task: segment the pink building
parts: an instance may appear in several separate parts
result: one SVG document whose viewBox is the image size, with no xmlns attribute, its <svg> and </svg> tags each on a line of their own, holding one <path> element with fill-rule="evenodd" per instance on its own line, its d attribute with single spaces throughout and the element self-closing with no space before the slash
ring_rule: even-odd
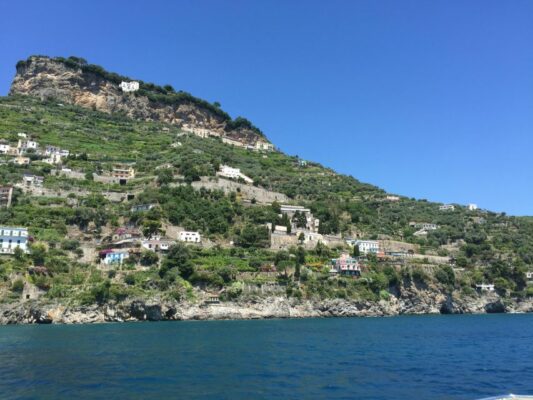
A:
<svg viewBox="0 0 533 400">
<path fill-rule="evenodd" d="M 336 259 L 332 259 L 332 265 L 337 271 L 339 273 L 343 275 L 356 276 L 360 276 L 361 272 L 361 268 L 359 262 L 354 258 L 350 256 L 346 253 L 342 253 L 340 257 Z"/>
</svg>

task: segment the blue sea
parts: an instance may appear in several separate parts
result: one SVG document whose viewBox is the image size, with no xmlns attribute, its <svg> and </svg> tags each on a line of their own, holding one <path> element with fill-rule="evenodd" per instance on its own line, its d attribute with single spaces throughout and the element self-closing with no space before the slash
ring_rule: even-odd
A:
<svg viewBox="0 0 533 400">
<path fill-rule="evenodd" d="M 472 399 L 505 393 L 533 394 L 533 315 L 479 315 L 475 316 L 406 316 L 386 318 L 355 318 L 284 320 L 131 323 L 75 326 L 0 326 L 0 399 L 406 399 Z"/>
</svg>

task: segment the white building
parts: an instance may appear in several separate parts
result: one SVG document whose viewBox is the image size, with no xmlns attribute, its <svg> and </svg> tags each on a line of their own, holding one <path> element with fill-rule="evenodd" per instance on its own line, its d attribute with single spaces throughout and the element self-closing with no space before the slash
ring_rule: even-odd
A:
<svg viewBox="0 0 533 400">
<path fill-rule="evenodd" d="M 62 157 L 60 153 L 54 153 L 49 155 L 49 157 L 42 160 L 42 162 L 43 162 L 54 165 L 59 164 L 62 162 Z"/>
<path fill-rule="evenodd" d="M 19 139 L 17 147 L 20 155 L 26 152 L 31 149 L 36 151 L 39 147 L 39 146 L 38 142 L 30 140 L 25 140 Z"/>
<path fill-rule="evenodd" d="M 247 176 L 242 173 L 241 172 L 239 168 L 233 168 L 229 166 L 225 165 L 220 165 L 220 169 L 217 173 L 218 176 L 224 177 L 232 179 L 243 179 L 246 183 L 251 184 L 253 183 L 253 180 Z"/>
<path fill-rule="evenodd" d="M 476 288 L 477 290 L 482 292 L 486 291 L 488 292 L 492 292 L 495 290 L 494 285 L 495 284 L 476 284 Z"/>
<path fill-rule="evenodd" d="M 477 204 L 471 203 L 472 204 L 468 204 L 468 207 L 467 205 L 468 210 L 473 211 L 477 210 L 478 208 Z"/>
<path fill-rule="evenodd" d="M 246 147 L 246 144 L 240 141 L 226 137 L 222 137 L 222 141 L 223 143 L 239 147 Z"/>
<path fill-rule="evenodd" d="M 389 195 L 385 198 L 387 201 L 396 202 L 400 200 L 400 197 L 399 196 Z"/>
<path fill-rule="evenodd" d="M 0 254 L 13 254 L 16 248 L 18 247 L 27 254 L 28 251 L 27 243 L 28 241 L 28 229 L 20 227 L 14 227 L 0 226 Z"/>
<path fill-rule="evenodd" d="M 303 228 L 307 229 L 311 232 L 317 232 L 320 224 L 320 220 L 314 217 L 310 209 L 302 206 L 286 205 L 281 205 L 280 208 L 281 215 L 286 214 L 291 221 L 293 231 Z M 297 221 L 293 220 L 293 217 L 298 213 L 304 215 L 306 220 L 306 227 L 298 226 Z"/>
<path fill-rule="evenodd" d="M 376 254 L 379 252 L 379 243 L 378 241 L 370 240 L 358 240 L 356 241 L 355 241 L 354 245 L 359 247 L 359 250 L 361 254 L 367 254 L 371 253 Z"/>
<path fill-rule="evenodd" d="M 122 81 L 120 85 L 119 86 L 122 90 L 124 92 L 134 92 L 139 90 L 139 82 L 135 81 L 127 82 Z"/>
<path fill-rule="evenodd" d="M 170 248 L 174 243 L 173 241 L 159 238 L 150 238 L 152 239 L 142 240 L 141 245 L 144 249 L 156 252 L 159 251 L 168 251 Z"/>
<path fill-rule="evenodd" d="M 411 222 L 408 224 L 412 227 L 413 227 L 425 230 L 434 230 L 438 229 L 438 225 L 431 223 L 427 223 L 423 222 L 421 223 L 415 222 Z"/>
<path fill-rule="evenodd" d="M 271 143 L 262 140 L 258 140 L 255 144 L 254 146 L 254 150 L 261 151 L 273 151 L 274 147 Z"/>
<path fill-rule="evenodd" d="M 200 232 L 190 231 L 181 231 L 178 236 L 178 240 L 184 242 L 200 243 L 201 241 L 201 237 L 199 233 Z"/>
<path fill-rule="evenodd" d="M 281 225 L 275 225 L 273 231 L 273 233 L 283 234 L 287 234 L 287 226 Z"/>
<path fill-rule="evenodd" d="M 439 206 L 439 210 L 442 211 L 446 211 L 450 210 L 451 211 L 455 210 L 455 206 L 450 204 L 445 204 L 447 205 L 443 205 Z"/>
<path fill-rule="evenodd" d="M 7 143 L 0 143 L 0 154 L 8 154 L 11 150 L 11 146 Z"/>
<path fill-rule="evenodd" d="M 102 260 L 103 263 L 107 265 L 118 264 L 122 264 L 129 256 L 129 252 L 124 250 L 113 250 L 109 251 L 105 251 Z"/>
<path fill-rule="evenodd" d="M 44 177 L 30 174 L 24 174 L 23 178 L 23 182 L 24 186 L 28 187 L 35 186 L 39 187 L 43 185 L 44 179 Z"/>
</svg>

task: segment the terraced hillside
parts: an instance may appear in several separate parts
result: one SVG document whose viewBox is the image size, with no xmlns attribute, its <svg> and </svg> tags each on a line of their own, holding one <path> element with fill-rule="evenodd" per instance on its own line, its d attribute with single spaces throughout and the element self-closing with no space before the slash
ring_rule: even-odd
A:
<svg viewBox="0 0 533 400">
<path fill-rule="evenodd" d="M 220 138 L 201 138 L 170 123 L 137 121 L 120 114 L 98 112 L 53 100 L 16 95 L 0 99 L 0 139 L 14 150 L 24 139 L 38 142 L 40 150 L 50 145 L 70 151 L 56 165 L 45 161 L 47 156 L 31 149 L 24 152 L 30 164 L 17 165 L 14 154 L 1 155 L 0 184 L 14 187 L 12 205 L 0 209 L 0 225 L 28 227 L 30 238 L 29 251 L 0 256 L 0 297 L 3 302 L 17 302 L 25 296 L 75 305 L 115 302 L 135 298 L 160 298 L 206 302 L 211 295 L 225 301 L 261 296 L 266 287 L 294 299 L 358 299 L 387 301 L 413 285 L 426 285 L 444 293 L 473 297 L 476 284 L 492 283 L 501 296 L 520 298 L 533 294 L 527 285 L 527 273 L 533 266 L 533 221 L 529 218 L 512 217 L 483 210 L 470 210 L 456 203 L 453 210 L 441 211 L 438 203 L 391 196 L 382 190 L 317 164 L 275 151 L 255 151 L 223 143 Z M 306 207 L 320 223 L 315 234 L 322 239 L 311 245 L 289 230 L 297 224 L 280 211 L 280 202 L 260 201 L 260 193 L 284 195 L 283 202 Z M 362 267 L 360 279 L 331 273 L 330 260 L 344 252 L 355 253 Z M 254 183 L 236 182 L 234 186 L 224 186 L 216 175 L 222 164 L 237 168 Z M 348 238 L 379 240 L 382 252 L 364 256 L 344 241 Z M 117 164 L 133 167 L 135 175 L 122 180 L 112 178 Z M 103 264 L 108 251 L 127 251 L 127 257 L 120 263 Z M 179 232 L 199 232 L 202 243 L 179 243 Z M 149 239 L 168 244 L 169 249 L 146 249 Z M 273 237 L 291 239 L 286 246 L 272 248 Z M 24 178 L 44 176 L 42 185 Z M 207 190 L 202 182 L 210 182 L 221 190 Z M 280 233 L 269 231 L 275 226 L 288 228 Z M 436 226 L 420 233 L 422 223 Z M 150 209 L 137 211 L 134 206 L 150 205 Z M 123 231 L 136 231 L 127 238 Z M 247 189 L 254 186 L 263 193 Z"/>
</svg>

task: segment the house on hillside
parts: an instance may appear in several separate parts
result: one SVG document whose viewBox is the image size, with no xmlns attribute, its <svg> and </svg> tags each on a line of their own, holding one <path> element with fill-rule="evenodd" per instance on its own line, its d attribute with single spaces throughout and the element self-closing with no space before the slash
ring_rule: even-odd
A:
<svg viewBox="0 0 533 400">
<path fill-rule="evenodd" d="M 281 216 L 285 214 L 290 219 L 291 223 L 291 227 L 293 231 L 300 229 L 304 229 L 314 233 L 318 232 L 320 221 L 317 217 L 316 219 L 311 212 L 311 210 L 302 206 L 286 205 L 281 205 L 280 210 Z"/>
<path fill-rule="evenodd" d="M 453 211 L 455 210 L 455 206 L 450 204 L 447 204 L 439 206 L 439 210 L 442 211 Z"/>
<path fill-rule="evenodd" d="M 30 140 L 25 140 L 19 139 L 17 147 L 19 155 L 20 154 L 21 155 L 25 153 L 29 150 L 34 150 L 36 151 L 39 147 L 39 146 L 38 142 Z"/>
<path fill-rule="evenodd" d="M 100 256 L 101 262 L 106 265 L 121 264 L 129 257 L 129 252 L 126 250 L 111 249 L 107 249 L 100 252 Z"/>
<path fill-rule="evenodd" d="M 16 248 L 20 248 L 23 252 L 28 253 L 28 229 L 24 227 L 18 227 L 0 226 L 0 254 L 13 254 Z"/>
<path fill-rule="evenodd" d="M 31 174 L 24 174 L 23 177 L 23 185 L 26 187 L 42 187 L 42 186 L 44 182 L 44 177 Z"/>
<path fill-rule="evenodd" d="M 239 168 L 233 168 L 229 166 L 225 165 L 220 165 L 220 169 L 217 173 L 218 176 L 224 177 L 232 179 L 241 179 L 245 181 L 245 182 L 249 184 L 253 184 L 253 180 L 247 176 L 242 173 Z"/>
<path fill-rule="evenodd" d="M 139 82 L 135 81 L 132 81 L 128 82 L 122 81 L 119 86 L 122 91 L 125 92 L 133 92 L 138 91 L 140 87 Z"/>
<path fill-rule="evenodd" d="M 131 239 L 137 239 L 141 237 L 141 233 L 138 229 L 134 228 L 119 227 L 121 228 L 117 228 L 113 234 L 112 239 L 114 241 L 124 240 Z"/>
<path fill-rule="evenodd" d="M 494 284 L 476 284 L 476 290 L 480 292 L 493 292 L 495 289 Z"/>
<path fill-rule="evenodd" d="M 132 165 L 128 164 L 120 163 L 116 163 L 118 164 L 113 165 L 113 170 L 112 168 L 111 176 L 118 179 L 120 185 L 125 185 L 129 179 L 135 178 L 135 171 Z"/>
<path fill-rule="evenodd" d="M 148 211 L 155 207 L 155 204 L 140 204 L 136 205 L 133 205 L 130 210 L 132 212 L 141 212 Z"/>
<path fill-rule="evenodd" d="M 342 275 L 353 276 L 360 276 L 361 272 L 361 268 L 358 260 L 350 256 L 346 253 L 342 253 L 339 258 L 333 259 L 331 261 L 332 266 L 338 273 Z"/>
<path fill-rule="evenodd" d="M 426 230 L 426 231 L 439 229 L 438 228 L 438 225 L 437 225 L 433 223 L 429 223 L 421 222 L 423 223 L 415 222 L 410 222 L 409 225 L 410 227 L 414 227 L 420 229 Z"/>
<path fill-rule="evenodd" d="M 221 139 L 223 143 L 239 147 L 245 148 L 246 146 L 246 144 L 238 140 L 232 139 L 228 137 L 222 137 L 222 139 Z"/>
<path fill-rule="evenodd" d="M 193 231 L 180 231 L 178 235 L 178 240 L 182 242 L 195 243 L 200 243 L 201 241 L 201 237 L 199 232 Z"/>
<path fill-rule="evenodd" d="M 379 242 L 374 240 L 357 240 L 354 242 L 354 246 L 358 246 L 360 253 L 365 255 L 368 254 L 377 254 L 379 251 L 380 245 L 379 247 Z"/>
<path fill-rule="evenodd" d="M 20 156 L 20 155 L 11 160 L 11 162 L 17 165 L 29 165 L 31 160 L 30 159 L 29 157 Z"/>
<path fill-rule="evenodd" d="M 8 208 L 11 206 L 13 191 L 13 187 L 11 186 L 0 186 L 0 207 L 4 207 Z"/>
<path fill-rule="evenodd" d="M 2 140 L 1 142 L 0 140 L 0 154 L 9 154 L 11 150 L 11 146 L 10 145 L 7 141 Z"/>
<path fill-rule="evenodd" d="M 163 251 L 161 252 L 167 251 L 169 250 L 171 246 L 175 244 L 175 242 L 171 240 L 166 239 L 162 239 L 159 237 L 156 237 L 148 239 L 142 241 L 141 244 L 142 248 L 152 251 L 156 252 Z"/>
<path fill-rule="evenodd" d="M 471 203 L 472 204 L 468 204 L 467 207 L 469 211 L 474 211 L 478 209 L 478 208 L 477 204 Z"/>
</svg>

